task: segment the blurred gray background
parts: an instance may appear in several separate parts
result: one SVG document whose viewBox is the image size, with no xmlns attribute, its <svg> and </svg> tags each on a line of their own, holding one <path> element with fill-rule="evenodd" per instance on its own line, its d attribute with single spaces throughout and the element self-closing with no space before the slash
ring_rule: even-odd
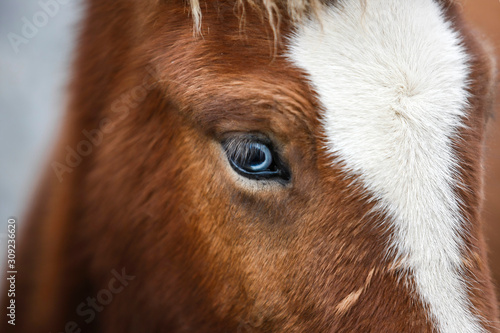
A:
<svg viewBox="0 0 500 333">
<path fill-rule="evenodd" d="M 78 23 L 82 13 L 81 0 L 0 0 L 0 187 L 0 262 L 1 274 L 5 271 L 7 224 L 8 217 L 16 217 L 21 226 L 28 203 L 41 172 L 48 161 L 48 154 L 58 133 L 62 112 L 66 104 L 65 93 L 75 40 L 75 35 L 78 31 Z"/>
</svg>

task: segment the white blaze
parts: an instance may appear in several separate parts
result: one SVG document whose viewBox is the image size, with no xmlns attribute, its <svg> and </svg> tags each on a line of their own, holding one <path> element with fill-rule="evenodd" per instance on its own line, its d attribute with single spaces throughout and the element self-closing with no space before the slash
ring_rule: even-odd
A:
<svg viewBox="0 0 500 333">
<path fill-rule="evenodd" d="M 483 332 L 478 318 L 473 315 L 467 295 L 467 286 L 461 279 L 461 250 L 463 246 L 464 220 L 459 211 L 459 200 L 454 192 L 458 162 L 452 148 L 452 141 L 460 128 L 467 109 L 468 59 L 459 36 L 445 19 L 441 7 L 432 0 L 347 0 L 336 6 L 324 7 L 319 16 L 321 23 L 314 19 L 303 23 L 289 40 L 288 56 L 294 64 L 305 71 L 317 93 L 324 109 L 323 118 L 324 133 L 328 139 L 328 149 L 350 174 L 356 175 L 377 200 L 377 208 L 388 213 L 391 218 L 383 223 L 390 223 L 394 232 L 389 249 L 399 256 L 415 281 L 417 293 L 428 309 L 429 317 L 440 333 Z"/>
</svg>

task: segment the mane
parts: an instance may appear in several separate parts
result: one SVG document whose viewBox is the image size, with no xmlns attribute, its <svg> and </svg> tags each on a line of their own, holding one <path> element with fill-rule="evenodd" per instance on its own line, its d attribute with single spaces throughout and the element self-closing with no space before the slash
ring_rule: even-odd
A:
<svg viewBox="0 0 500 333">
<path fill-rule="evenodd" d="M 245 16 L 245 8 L 247 5 L 255 11 L 256 11 L 261 18 L 267 18 L 275 36 L 277 39 L 281 19 L 284 15 L 294 23 L 301 22 L 311 14 L 315 15 L 325 0 L 236 0 L 234 4 L 241 22 L 244 22 Z M 199 0 L 189 0 L 190 7 L 193 20 L 194 30 L 194 35 L 201 35 L 202 12 Z M 335 0 L 331 2 L 338 2 Z"/>
</svg>

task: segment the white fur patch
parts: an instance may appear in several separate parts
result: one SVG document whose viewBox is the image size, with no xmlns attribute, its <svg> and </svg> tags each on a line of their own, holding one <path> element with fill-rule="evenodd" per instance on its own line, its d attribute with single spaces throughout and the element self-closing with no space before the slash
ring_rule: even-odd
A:
<svg viewBox="0 0 500 333">
<path fill-rule="evenodd" d="M 428 310 L 429 317 L 440 333 L 484 332 L 479 320 L 472 312 L 472 306 L 467 296 L 467 285 L 461 278 L 461 250 L 463 246 L 464 221 L 459 212 L 459 202 L 453 188 L 456 183 L 458 163 L 452 149 L 452 140 L 461 126 L 467 107 L 468 58 L 459 36 L 445 19 L 441 8 L 433 0 L 348 0 L 335 7 L 325 7 L 319 15 L 321 24 L 314 20 L 304 22 L 289 40 L 289 57 L 294 64 L 307 72 L 324 108 L 323 123 L 329 150 L 348 172 L 357 176 L 376 199 L 378 208 L 388 213 L 394 233 L 389 249 L 400 258 L 415 281 L 417 293 Z"/>
</svg>

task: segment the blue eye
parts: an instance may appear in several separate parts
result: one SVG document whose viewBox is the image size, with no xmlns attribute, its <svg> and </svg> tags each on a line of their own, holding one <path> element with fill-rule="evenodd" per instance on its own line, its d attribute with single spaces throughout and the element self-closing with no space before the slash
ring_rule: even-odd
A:
<svg viewBox="0 0 500 333">
<path fill-rule="evenodd" d="M 265 143 L 258 139 L 252 138 L 233 138 L 223 142 L 223 146 L 228 157 L 230 164 L 234 170 L 243 176 L 252 179 L 260 180 L 265 179 L 273 179 L 282 183 L 288 181 L 290 177 L 288 170 L 280 160 L 270 144 Z"/>
<path fill-rule="evenodd" d="M 273 160 L 271 152 L 269 148 L 263 144 L 253 142 L 248 144 L 247 150 L 245 155 L 241 160 L 240 164 L 242 168 L 250 172 L 258 172 L 267 170 L 270 167 Z"/>
</svg>

